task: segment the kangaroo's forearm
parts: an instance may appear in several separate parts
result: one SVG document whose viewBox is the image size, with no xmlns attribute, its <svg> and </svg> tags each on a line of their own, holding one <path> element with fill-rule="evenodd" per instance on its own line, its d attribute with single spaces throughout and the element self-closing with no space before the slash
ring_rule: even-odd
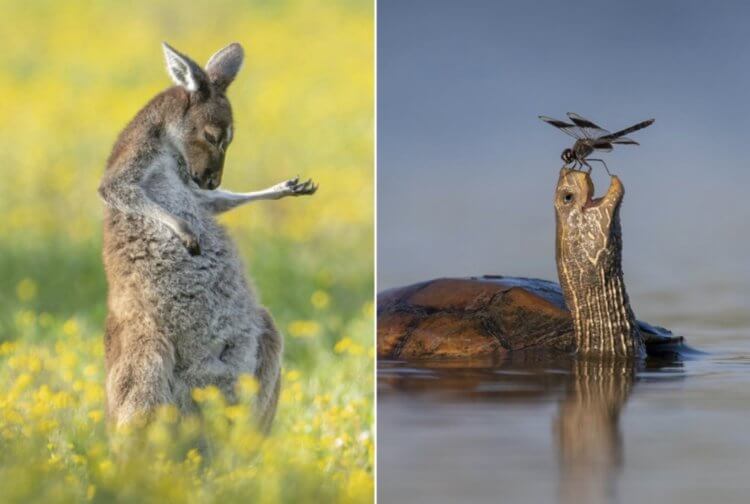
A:
<svg viewBox="0 0 750 504">
<path fill-rule="evenodd" d="M 180 236 L 187 230 L 187 223 L 182 219 L 174 215 L 153 200 L 148 194 L 146 187 L 149 177 L 143 177 L 140 181 L 138 176 L 127 172 L 121 172 L 105 176 L 99 187 L 98 192 L 105 204 L 122 212 L 128 214 L 142 215 L 165 225 Z"/>
<path fill-rule="evenodd" d="M 269 189 L 254 192 L 244 193 L 236 193 L 228 191 L 218 190 L 211 191 L 207 190 L 199 189 L 198 194 L 201 204 L 215 214 L 222 213 L 253 201 L 262 200 L 272 200 L 280 198 L 284 196 L 280 192 Z"/>
<path fill-rule="evenodd" d="M 280 183 L 268 188 L 258 191 L 243 193 L 237 193 L 221 190 L 206 190 L 196 187 L 194 189 L 195 194 L 203 206 L 214 214 L 219 214 L 239 206 L 253 201 L 264 200 L 275 200 L 290 196 L 295 196 L 310 195 L 315 193 L 318 186 L 310 180 L 300 183 L 298 178 L 294 178 Z"/>
</svg>

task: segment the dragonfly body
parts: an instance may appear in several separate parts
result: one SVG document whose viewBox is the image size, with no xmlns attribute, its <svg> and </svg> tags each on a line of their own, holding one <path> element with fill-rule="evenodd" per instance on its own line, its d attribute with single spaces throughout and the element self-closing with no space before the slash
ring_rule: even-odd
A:
<svg viewBox="0 0 750 504">
<path fill-rule="evenodd" d="M 567 159 L 566 164 L 580 160 L 585 160 L 595 149 L 588 140 L 576 140 L 576 141 L 572 149 L 566 149 L 563 151 L 564 155 L 560 156 L 564 159 Z"/>
<path fill-rule="evenodd" d="M 613 133 L 601 127 L 577 114 L 571 112 L 567 114 L 572 123 L 558 120 L 543 116 L 538 116 L 544 121 L 552 125 L 576 139 L 572 148 L 565 149 L 560 156 L 566 166 L 571 165 L 575 168 L 579 169 L 586 165 L 590 173 L 592 168 L 588 161 L 600 161 L 608 171 L 606 163 L 600 159 L 588 158 L 595 151 L 601 151 L 606 152 L 611 151 L 615 144 L 637 145 L 639 143 L 625 136 L 625 135 L 644 128 L 653 123 L 655 119 L 650 119 Z"/>
</svg>

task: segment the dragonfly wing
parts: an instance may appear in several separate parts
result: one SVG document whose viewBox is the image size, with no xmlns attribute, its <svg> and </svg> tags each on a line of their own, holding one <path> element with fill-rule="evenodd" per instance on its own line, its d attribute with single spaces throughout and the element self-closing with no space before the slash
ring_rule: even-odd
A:
<svg viewBox="0 0 750 504">
<path fill-rule="evenodd" d="M 638 142 L 627 137 L 619 137 L 621 138 L 616 138 L 608 141 L 613 144 L 632 145 L 639 145 L 639 143 Z"/>
<path fill-rule="evenodd" d="M 613 148 L 611 143 L 607 141 L 600 140 L 596 140 L 592 145 L 593 148 L 597 150 L 602 151 L 608 152 L 612 150 Z"/>
<path fill-rule="evenodd" d="M 539 116 L 539 118 L 545 122 L 554 126 L 570 136 L 576 139 L 580 139 L 585 138 L 583 133 L 579 127 L 574 124 L 544 116 Z"/>
<path fill-rule="evenodd" d="M 618 138 L 623 137 L 628 134 L 639 130 L 651 125 L 655 120 L 650 118 L 649 120 L 643 121 L 632 126 L 616 132 L 601 137 L 602 139 L 611 140 Z"/>
<path fill-rule="evenodd" d="M 573 112 L 566 113 L 573 123 L 581 129 L 586 138 L 595 139 L 611 134 L 609 131 L 601 127 L 589 120 Z"/>
</svg>

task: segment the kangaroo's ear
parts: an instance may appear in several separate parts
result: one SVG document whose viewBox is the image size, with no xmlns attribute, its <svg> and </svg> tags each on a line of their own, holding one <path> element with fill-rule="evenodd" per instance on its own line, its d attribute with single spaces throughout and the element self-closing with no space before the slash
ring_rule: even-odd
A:
<svg viewBox="0 0 750 504">
<path fill-rule="evenodd" d="M 232 43 L 214 54 L 209 60 L 206 65 L 206 72 L 211 83 L 224 91 L 234 79 L 238 72 L 243 62 L 244 56 L 244 51 L 240 44 L 236 43 Z"/>
<path fill-rule="evenodd" d="M 162 43 L 168 72 L 174 83 L 182 87 L 191 92 L 196 92 L 207 86 L 208 80 L 206 74 L 196 63 L 186 56 L 180 53 L 165 42 Z"/>
</svg>

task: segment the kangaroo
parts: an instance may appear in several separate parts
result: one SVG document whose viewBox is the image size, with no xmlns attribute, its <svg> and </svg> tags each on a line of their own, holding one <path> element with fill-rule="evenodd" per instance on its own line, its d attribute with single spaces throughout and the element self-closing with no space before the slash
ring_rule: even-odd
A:
<svg viewBox="0 0 750 504">
<path fill-rule="evenodd" d="M 121 132 L 112 150 L 98 191 L 104 202 L 103 260 L 108 282 L 108 311 L 105 334 L 107 416 L 118 427 L 140 417 L 148 417 L 158 405 L 173 404 L 184 414 L 197 410 L 190 393 L 193 388 L 214 385 L 231 401 L 235 401 L 235 384 L 241 373 L 256 376 L 259 387 L 254 403 L 260 431 L 268 432 L 274 417 L 280 388 L 280 366 L 283 342 L 269 312 L 260 305 L 244 274 L 244 268 L 233 243 L 214 216 L 248 202 L 314 194 L 318 185 L 294 178 L 260 191 L 239 194 L 217 189 L 221 182 L 226 151 L 233 138 L 232 110 L 225 93 L 241 67 L 245 53 L 240 45 L 233 43 L 214 54 L 203 69 L 190 58 L 164 43 L 163 48 L 169 75 L 176 84 L 154 97 Z"/>
</svg>

